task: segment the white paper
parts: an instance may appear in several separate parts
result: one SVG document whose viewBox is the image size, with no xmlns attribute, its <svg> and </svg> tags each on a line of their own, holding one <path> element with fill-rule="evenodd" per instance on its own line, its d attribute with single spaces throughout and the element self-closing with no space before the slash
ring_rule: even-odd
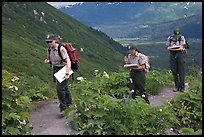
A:
<svg viewBox="0 0 204 137">
<path fill-rule="evenodd" d="M 137 66 L 138 68 L 138 64 L 125 64 L 124 67 L 126 67 Z"/>
<path fill-rule="evenodd" d="M 60 83 L 66 79 L 64 77 L 66 73 L 66 64 L 64 67 L 54 74 L 55 77 L 58 81 Z M 74 73 L 72 69 L 71 71 L 70 69 L 69 76 L 73 73 Z"/>
<path fill-rule="evenodd" d="M 177 45 L 168 47 L 168 49 L 176 49 L 181 47 L 179 46 L 175 46 Z"/>
</svg>

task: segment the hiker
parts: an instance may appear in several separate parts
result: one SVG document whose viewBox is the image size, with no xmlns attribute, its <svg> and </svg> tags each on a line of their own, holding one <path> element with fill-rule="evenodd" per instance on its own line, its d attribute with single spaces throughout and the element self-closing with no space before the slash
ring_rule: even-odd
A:
<svg viewBox="0 0 204 137">
<path fill-rule="evenodd" d="M 170 66 L 173 76 L 175 85 L 175 89 L 173 89 L 173 92 L 184 92 L 185 90 L 185 69 L 184 71 L 185 59 L 186 55 L 185 46 L 186 42 L 185 41 L 185 37 L 182 35 L 181 34 L 179 29 L 175 29 L 172 35 L 168 37 L 166 44 L 168 49 L 170 53 Z"/>
<path fill-rule="evenodd" d="M 69 72 L 71 68 L 71 63 L 70 59 L 66 50 L 63 46 L 60 47 L 60 51 L 63 58 L 64 60 L 65 58 L 66 62 L 62 62 L 60 57 L 58 53 L 59 39 L 55 34 L 48 34 L 46 40 L 46 42 L 50 48 L 50 53 L 48 53 L 47 57 L 44 61 L 45 64 L 52 64 L 53 68 L 53 74 L 60 70 L 62 68 L 66 65 L 66 73 L 64 77 L 66 79 L 60 83 L 56 80 L 54 76 L 53 77 L 54 82 L 56 82 L 56 88 L 59 101 L 60 115 L 63 115 L 64 111 L 68 106 L 72 104 L 72 100 L 70 91 L 68 89 L 68 85 L 67 87 L 69 76 Z"/>
<path fill-rule="evenodd" d="M 145 63 L 144 59 L 142 55 L 135 45 L 134 45 L 130 43 L 127 47 L 128 49 L 127 55 L 123 57 L 126 64 L 135 64 L 138 66 L 130 66 L 126 68 L 130 69 L 130 82 L 129 84 L 130 88 L 130 92 L 132 92 L 132 98 L 135 99 L 136 99 L 136 90 L 138 90 L 141 97 L 144 98 L 147 103 L 150 104 L 147 94 L 144 88 L 145 80 Z"/>
</svg>

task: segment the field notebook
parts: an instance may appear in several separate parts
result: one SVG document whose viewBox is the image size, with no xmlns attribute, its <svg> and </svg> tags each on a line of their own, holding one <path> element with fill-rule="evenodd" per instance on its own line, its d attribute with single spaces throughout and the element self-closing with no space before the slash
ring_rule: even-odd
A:
<svg viewBox="0 0 204 137">
<path fill-rule="evenodd" d="M 181 47 L 176 45 L 175 46 L 171 46 L 167 48 L 169 49 L 177 49 Z"/>
<path fill-rule="evenodd" d="M 138 65 L 136 64 L 125 64 L 124 67 L 129 67 L 134 66 L 138 67 Z"/>
<path fill-rule="evenodd" d="M 66 71 L 66 64 L 64 67 L 54 74 L 55 77 L 58 81 L 60 83 L 65 80 L 64 78 Z M 72 69 L 71 71 L 70 69 L 69 76 L 74 73 Z"/>
</svg>

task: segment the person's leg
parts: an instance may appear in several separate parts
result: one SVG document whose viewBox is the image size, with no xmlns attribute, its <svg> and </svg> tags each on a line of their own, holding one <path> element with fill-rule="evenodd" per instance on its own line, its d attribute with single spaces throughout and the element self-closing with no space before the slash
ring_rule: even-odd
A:
<svg viewBox="0 0 204 137">
<path fill-rule="evenodd" d="M 179 87 L 179 91 L 184 91 L 185 89 L 185 66 L 184 68 L 185 62 L 185 53 L 184 52 L 180 52 L 178 56 L 178 74 L 180 82 L 179 85 L 180 83 Z"/>
<path fill-rule="evenodd" d="M 174 80 L 176 90 L 175 90 L 176 92 L 179 88 L 179 82 L 178 73 L 177 60 L 176 53 L 170 53 L 170 69 L 171 69 Z"/>
<path fill-rule="evenodd" d="M 66 86 L 65 89 L 66 90 L 65 95 L 66 106 L 68 107 L 69 106 L 72 104 L 72 100 L 71 93 L 68 88 L 68 86 Z"/>
<path fill-rule="evenodd" d="M 60 83 L 57 81 L 57 93 L 60 105 L 59 104 L 60 110 L 61 111 L 65 110 L 67 106 L 66 97 L 66 88 L 68 80 L 64 80 L 64 81 Z"/>
<path fill-rule="evenodd" d="M 135 84 L 134 80 L 135 82 L 135 73 L 132 71 L 130 71 L 130 81 L 129 82 L 130 92 L 133 91 L 135 92 L 132 92 L 132 98 L 135 99 L 136 97 L 136 90 L 134 82 Z"/>
<path fill-rule="evenodd" d="M 135 84 L 139 92 L 141 97 L 144 98 L 147 103 L 150 104 L 147 93 L 146 92 L 144 88 L 145 80 L 146 79 L 145 76 L 145 72 L 143 71 L 138 71 L 140 72 L 136 72 L 135 80 Z"/>
</svg>

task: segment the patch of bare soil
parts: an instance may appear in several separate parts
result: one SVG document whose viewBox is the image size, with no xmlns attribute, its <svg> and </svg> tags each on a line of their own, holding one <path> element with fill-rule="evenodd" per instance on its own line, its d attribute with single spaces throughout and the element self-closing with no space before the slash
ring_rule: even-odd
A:
<svg viewBox="0 0 204 137">
<path fill-rule="evenodd" d="M 52 99 L 52 100 L 35 103 L 30 105 L 30 107 L 32 111 L 30 114 L 30 116 L 29 125 L 33 128 L 32 131 L 32 135 L 74 135 L 75 133 L 73 129 L 71 128 L 70 119 L 65 117 L 61 117 L 59 114 L 59 104 L 58 99 Z"/>
<path fill-rule="evenodd" d="M 32 135 L 73 135 L 77 133 L 72 129 L 70 122 L 72 120 L 69 118 L 64 117 L 60 117 L 59 112 L 59 104 L 58 99 L 53 99 L 51 100 L 34 103 L 29 105 L 32 111 L 30 114 L 30 117 L 29 124 L 32 128 L 33 126 Z M 180 93 L 181 92 L 173 92 L 173 88 L 169 87 L 166 87 L 162 89 L 161 93 L 155 96 L 150 96 L 149 98 L 150 104 L 152 107 L 156 106 L 160 106 L 165 103 L 168 99 L 175 97 L 176 95 Z M 167 133 L 165 134 L 174 134 L 174 133 L 167 129 Z"/>
<path fill-rule="evenodd" d="M 149 98 L 150 104 L 152 107 L 159 106 L 160 106 L 166 103 L 166 101 L 174 97 L 179 93 L 181 92 L 173 92 L 173 90 L 174 88 L 169 87 L 165 87 L 161 90 L 163 91 L 158 94 L 159 95 L 151 96 Z"/>
</svg>

